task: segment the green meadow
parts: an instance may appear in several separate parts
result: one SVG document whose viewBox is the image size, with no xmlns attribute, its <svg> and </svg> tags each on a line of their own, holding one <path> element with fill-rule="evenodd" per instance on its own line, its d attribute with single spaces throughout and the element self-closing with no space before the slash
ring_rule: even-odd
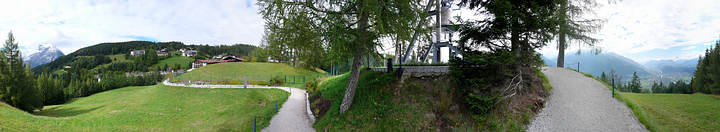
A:
<svg viewBox="0 0 720 132">
<path fill-rule="evenodd" d="M 274 89 L 214 89 L 175 87 L 160 85 L 128 87 L 103 92 L 86 97 L 74 99 L 65 104 L 49 106 L 45 106 L 42 110 L 32 114 L 21 111 L 3 103 L 0 104 L 0 131 L 251 131 L 254 117 L 258 117 L 258 129 L 264 128 L 269 125 L 270 117 L 276 113 L 274 102 L 283 103 L 287 98 L 285 91 Z"/>
</svg>

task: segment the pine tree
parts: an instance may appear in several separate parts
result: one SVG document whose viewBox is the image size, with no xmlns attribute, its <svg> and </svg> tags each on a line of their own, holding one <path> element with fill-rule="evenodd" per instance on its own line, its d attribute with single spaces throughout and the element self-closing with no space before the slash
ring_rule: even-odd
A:
<svg viewBox="0 0 720 132">
<path fill-rule="evenodd" d="M 600 77 L 602 81 L 609 84 L 612 83 L 612 81 L 611 83 L 607 77 L 607 75 L 603 72 L 602 71 L 601 77 Z"/>
<path fill-rule="evenodd" d="M 720 40 L 717 40 L 714 48 L 706 49 L 705 55 L 699 58 L 697 66 L 690 84 L 691 84 L 692 92 L 700 92 L 705 93 L 720 94 Z"/>
<path fill-rule="evenodd" d="M 2 59 L 3 61 L 2 78 L 3 86 L 5 90 L 2 96 L 2 100 L 3 100 L 11 105 L 16 107 L 25 111 L 32 111 L 38 108 L 42 107 L 42 96 L 39 96 L 37 89 L 34 84 L 35 84 L 33 72 L 31 72 L 29 66 L 23 64 L 23 60 L 12 32 L 10 32 L 2 50 L 0 51 L 3 55 Z"/>
<path fill-rule="evenodd" d="M 633 73 L 632 81 L 630 83 L 630 90 L 635 93 L 640 93 L 641 91 L 640 86 L 640 82 L 639 77 L 638 77 L 636 72 Z"/>
<path fill-rule="evenodd" d="M 657 82 L 653 82 L 653 85 L 651 87 L 652 91 L 651 89 L 652 93 L 658 93 L 662 92 L 658 89 L 658 85 Z"/>
</svg>

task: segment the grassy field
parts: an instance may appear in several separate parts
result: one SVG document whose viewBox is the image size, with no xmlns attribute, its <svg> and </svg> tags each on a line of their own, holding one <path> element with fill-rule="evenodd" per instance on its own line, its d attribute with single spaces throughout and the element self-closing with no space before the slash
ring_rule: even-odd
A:
<svg viewBox="0 0 720 132">
<path fill-rule="evenodd" d="M 194 60 L 193 58 L 181 56 L 174 56 L 160 61 L 156 64 L 150 67 L 152 68 L 156 68 L 154 67 L 166 65 L 170 67 L 174 67 L 176 65 L 180 65 L 182 69 L 190 69 L 190 62 L 191 64 Z"/>
<path fill-rule="evenodd" d="M 258 63 L 243 62 L 239 63 L 227 63 L 213 64 L 202 67 L 181 75 L 172 80 L 204 80 L 227 81 L 233 80 L 239 82 L 243 82 L 243 76 L 247 76 L 248 81 L 268 81 L 275 76 L 279 76 L 287 82 L 286 86 L 290 86 L 300 88 L 305 88 L 304 82 L 312 80 L 322 76 L 321 73 L 300 68 L 293 67 L 282 63 Z"/>
<path fill-rule="evenodd" d="M 152 86 L 128 87 L 104 92 L 82 98 L 76 99 L 66 104 L 61 105 L 47 106 L 35 115 L 24 112 L 4 104 L 0 104 L 0 131 L 251 131 L 253 116 L 268 117 L 259 119 L 259 128 L 263 128 L 269 125 L 269 118 L 276 113 L 275 108 L 272 102 L 278 101 L 283 102 L 287 99 L 285 91 L 274 89 L 207 89 L 176 87 L 160 85 Z"/>
<path fill-rule="evenodd" d="M 621 93 L 626 102 L 633 110 L 641 121 L 652 131 L 695 131 L 699 132 L 704 131 L 715 131 L 720 130 L 720 100 L 720 96 L 703 94 L 649 94 L 627 93 Z"/>
<path fill-rule="evenodd" d="M 114 55 L 106 55 L 113 61 L 122 61 L 126 60 L 125 55 L 126 54 L 116 54 Z"/>
<path fill-rule="evenodd" d="M 720 96 L 697 93 L 695 94 L 657 94 L 635 93 L 629 93 L 616 91 L 615 98 L 624 102 L 633 112 L 640 122 L 644 124 L 649 130 L 662 132 L 669 131 L 715 131 L 720 130 L 720 112 L 716 111 L 720 108 Z M 606 86 L 610 91 L 611 85 L 601 81 L 595 77 L 586 73 L 581 73 L 587 76 L 593 78 Z"/>
</svg>

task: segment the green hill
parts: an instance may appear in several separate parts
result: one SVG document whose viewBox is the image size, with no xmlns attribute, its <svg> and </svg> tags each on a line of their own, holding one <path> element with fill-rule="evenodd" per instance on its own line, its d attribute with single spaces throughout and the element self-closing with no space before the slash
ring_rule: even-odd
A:
<svg viewBox="0 0 720 132">
<path fill-rule="evenodd" d="M 111 58 L 116 58 L 123 55 L 128 54 L 131 50 L 148 49 L 158 50 L 163 49 L 174 52 L 178 49 L 187 48 L 197 49 L 198 53 L 198 56 L 202 57 L 211 56 L 222 54 L 229 54 L 239 56 L 246 56 L 257 48 L 256 46 L 245 44 L 223 45 L 216 46 L 202 45 L 186 45 L 181 42 L 160 42 L 138 41 L 128 41 L 126 42 L 118 42 L 102 43 L 82 48 L 64 56 L 59 57 L 53 61 L 33 68 L 33 71 L 37 73 L 44 72 L 49 72 L 57 70 L 77 60 L 78 57 L 85 56 L 111 56 Z M 93 67 L 87 68 L 92 69 Z"/>
<path fill-rule="evenodd" d="M 274 89 L 209 89 L 174 87 L 159 85 L 153 86 L 129 87 L 103 92 L 90 96 L 76 99 L 66 104 L 50 106 L 45 106 L 43 110 L 38 112 L 34 115 L 22 111 L 0 102 L 0 131 L 120 131 L 250 131 L 252 127 L 253 116 L 270 117 L 276 113 L 274 106 L 270 104 L 276 101 L 283 102 L 287 99 L 285 91 Z M 269 118 L 258 118 L 259 129 L 269 125 Z"/>
<path fill-rule="evenodd" d="M 312 71 L 305 69 L 293 67 L 282 63 L 261 63 L 241 62 L 239 63 L 227 63 L 211 64 L 194 70 L 176 77 L 174 80 L 195 80 L 193 81 L 202 80 L 216 81 L 239 82 L 243 82 L 243 76 L 247 76 L 248 81 L 268 81 L 273 77 L 279 77 L 284 80 L 288 84 L 285 86 L 292 86 L 300 88 L 304 88 L 305 82 L 315 79 L 323 75 L 320 71 Z"/>
</svg>

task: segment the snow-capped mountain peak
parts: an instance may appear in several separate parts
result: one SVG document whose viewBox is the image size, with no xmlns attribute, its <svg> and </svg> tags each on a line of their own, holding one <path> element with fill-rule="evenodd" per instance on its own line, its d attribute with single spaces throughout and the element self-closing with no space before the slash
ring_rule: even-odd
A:
<svg viewBox="0 0 720 132">
<path fill-rule="evenodd" d="M 65 56 L 64 55 L 58 48 L 53 45 L 49 43 L 45 43 L 38 46 L 38 52 L 32 54 L 27 57 L 26 62 L 27 63 L 31 65 L 31 67 L 33 67 L 47 63 L 48 63 L 56 59 L 61 56 Z"/>
<path fill-rule="evenodd" d="M 38 51 L 41 52 L 47 52 L 45 51 L 54 52 L 59 51 L 59 49 L 52 44 L 48 43 L 44 43 L 46 44 L 42 44 L 38 46 Z"/>
</svg>

